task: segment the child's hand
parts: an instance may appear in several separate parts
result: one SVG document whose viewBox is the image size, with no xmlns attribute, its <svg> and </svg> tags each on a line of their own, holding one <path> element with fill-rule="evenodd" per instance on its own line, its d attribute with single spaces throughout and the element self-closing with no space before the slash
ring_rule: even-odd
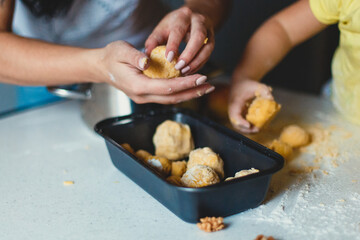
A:
<svg viewBox="0 0 360 240">
<path fill-rule="evenodd" d="M 234 128 L 238 130 L 243 133 L 255 133 L 260 130 L 256 127 L 251 125 L 245 118 L 249 104 L 256 96 L 256 94 L 264 98 L 273 99 L 272 92 L 271 94 L 272 89 L 266 85 L 250 79 L 233 79 L 230 92 L 229 107 L 228 112 L 230 120 Z"/>
</svg>

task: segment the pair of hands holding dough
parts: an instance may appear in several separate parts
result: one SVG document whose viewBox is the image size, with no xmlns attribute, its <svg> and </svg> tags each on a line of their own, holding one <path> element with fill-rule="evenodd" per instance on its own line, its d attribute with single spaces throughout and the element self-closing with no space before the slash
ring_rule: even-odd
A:
<svg viewBox="0 0 360 240">
<path fill-rule="evenodd" d="M 121 90 L 136 103 L 149 103 L 174 104 L 194 98 L 199 97 L 214 90 L 214 87 L 206 83 L 207 77 L 199 74 L 193 74 L 200 69 L 208 59 L 214 47 L 214 28 L 209 20 L 200 14 L 192 12 L 189 8 L 184 7 L 168 14 L 156 27 L 145 43 L 146 53 L 137 50 L 129 44 L 123 41 L 119 41 L 111 43 L 101 50 L 100 65 L 103 70 L 101 75 L 106 78 L 108 83 Z M 150 65 L 149 56 L 154 48 L 166 43 L 166 49 L 164 58 L 170 63 L 173 62 L 176 70 L 181 72 L 182 76 L 169 79 L 161 78 L 157 78 L 151 79 L 142 73 Z M 178 54 L 178 49 L 182 39 L 187 43 L 186 47 L 174 63 L 175 59 Z"/>
</svg>

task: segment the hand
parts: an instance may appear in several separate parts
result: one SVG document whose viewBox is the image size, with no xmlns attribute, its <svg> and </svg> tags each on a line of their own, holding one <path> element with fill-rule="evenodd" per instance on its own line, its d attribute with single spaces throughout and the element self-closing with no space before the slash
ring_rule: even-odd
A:
<svg viewBox="0 0 360 240">
<path fill-rule="evenodd" d="M 179 57 L 175 67 L 183 74 L 192 74 L 198 71 L 206 62 L 209 58 L 215 46 L 214 29 L 212 22 L 209 18 L 201 14 L 193 12 L 189 7 L 183 7 L 174 11 L 173 11 L 166 15 L 153 31 L 146 41 L 145 46 L 148 56 L 156 46 L 166 44 L 166 56 L 168 61 L 171 62 L 178 53 L 179 45 L 183 39 L 187 44 L 184 50 Z"/>
<path fill-rule="evenodd" d="M 144 53 L 137 50 L 129 44 L 123 41 L 118 41 L 109 44 L 104 49 L 99 49 L 100 53 L 99 57 L 100 61 L 98 65 L 100 69 L 101 74 L 99 82 L 106 82 L 121 90 L 135 102 L 138 103 L 150 103 L 173 104 L 188 100 L 209 93 L 215 88 L 206 82 L 206 76 L 197 74 L 189 76 L 170 79 L 151 79 L 145 76 L 141 71 L 147 68 L 147 57 Z"/>
<path fill-rule="evenodd" d="M 257 94 L 264 98 L 273 99 L 270 87 L 266 85 L 250 79 L 246 79 L 234 78 L 232 82 L 230 93 L 229 108 L 229 118 L 234 128 L 238 130 L 243 133 L 255 133 L 259 131 L 258 127 L 253 126 L 245 119 L 245 115 L 247 111 L 248 107 L 248 103 L 255 98 Z"/>
</svg>

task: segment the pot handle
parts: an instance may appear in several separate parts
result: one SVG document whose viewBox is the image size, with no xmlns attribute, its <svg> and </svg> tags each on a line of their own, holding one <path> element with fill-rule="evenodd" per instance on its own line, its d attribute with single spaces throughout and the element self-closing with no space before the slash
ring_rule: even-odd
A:
<svg viewBox="0 0 360 240">
<path fill-rule="evenodd" d="M 67 85 L 51 86 L 47 86 L 47 90 L 51 93 L 57 96 L 70 99 L 88 100 L 91 99 L 92 93 L 91 91 L 92 83 L 82 83 L 84 84 Z"/>
</svg>

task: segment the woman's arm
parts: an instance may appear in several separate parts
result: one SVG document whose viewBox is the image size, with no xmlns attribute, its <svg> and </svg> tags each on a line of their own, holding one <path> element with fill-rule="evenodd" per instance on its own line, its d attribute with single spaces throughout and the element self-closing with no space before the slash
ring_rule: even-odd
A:
<svg viewBox="0 0 360 240">
<path fill-rule="evenodd" d="M 22 85 L 48 85 L 69 84 L 85 82 L 106 82 L 125 92 L 131 98 L 138 103 L 154 102 L 168 104 L 187 100 L 206 93 L 213 87 L 206 83 L 198 86 L 197 87 L 196 80 L 203 76 L 195 75 L 180 78 L 170 79 L 150 79 L 143 75 L 141 70 L 147 67 L 143 63 L 142 59 L 148 57 L 143 53 L 138 51 L 126 42 L 120 41 L 112 43 L 103 48 L 97 49 L 88 49 L 57 45 L 33 39 L 24 38 L 16 35 L 11 32 L 11 25 L 14 8 L 15 0 L 0 0 L 0 81 L 6 83 Z"/>
<path fill-rule="evenodd" d="M 250 39 L 247 45 L 242 57 L 233 74 L 230 94 L 229 111 L 229 116 L 234 127 L 240 131 L 246 133 L 250 133 L 260 131 L 243 118 L 247 108 L 246 103 L 255 97 L 255 93 L 257 92 L 264 97 L 272 99 L 271 88 L 257 82 L 279 63 L 293 47 L 306 40 L 327 27 L 316 19 L 311 10 L 308 0 L 302 0 L 293 4 L 272 17 L 263 24 L 254 34 Z"/>
</svg>

